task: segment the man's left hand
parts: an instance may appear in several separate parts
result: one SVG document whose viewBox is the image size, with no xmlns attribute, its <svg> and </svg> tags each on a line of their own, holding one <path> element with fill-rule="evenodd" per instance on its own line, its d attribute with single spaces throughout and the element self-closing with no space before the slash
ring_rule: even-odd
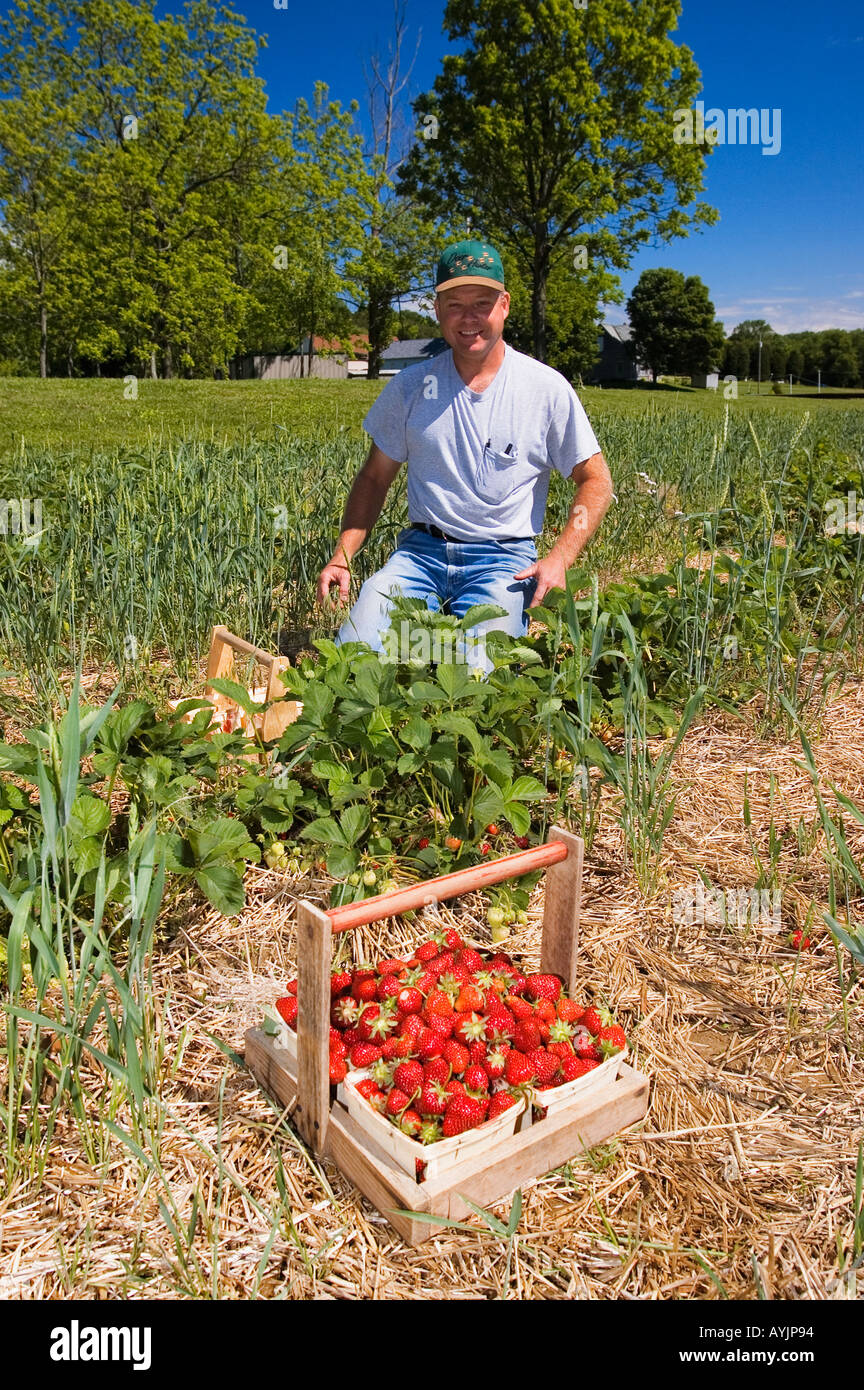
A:
<svg viewBox="0 0 864 1390">
<path fill-rule="evenodd" d="M 536 578 L 536 588 L 529 609 L 540 606 L 546 595 L 552 588 L 566 588 L 566 566 L 554 553 L 551 552 L 512 577 L 517 580 Z"/>
</svg>

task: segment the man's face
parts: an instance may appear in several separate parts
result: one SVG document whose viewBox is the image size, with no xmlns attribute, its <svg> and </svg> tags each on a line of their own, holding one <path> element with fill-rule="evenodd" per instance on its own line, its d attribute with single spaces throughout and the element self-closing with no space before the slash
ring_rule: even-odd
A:
<svg viewBox="0 0 864 1390">
<path fill-rule="evenodd" d="M 509 313 L 510 299 L 509 293 L 497 291 L 493 287 L 464 285 L 442 291 L 436 296 L 435 307 L 442 334 L 448 345 L 460 354 L 483 360 L 502 337 L 504 323 Z"/>
</svg>

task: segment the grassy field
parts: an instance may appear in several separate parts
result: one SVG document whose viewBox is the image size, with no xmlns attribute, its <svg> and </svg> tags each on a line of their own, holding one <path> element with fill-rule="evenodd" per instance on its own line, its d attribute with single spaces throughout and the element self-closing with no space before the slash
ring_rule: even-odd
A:
<svg viewBox="0 0 864 1390">
<path fill-rule="evenodd" d="M 209 627 L 218 621 L 272 650 L 282 629 L 333 630 L 311 603 L 317 571 L 330 554 L 349 485 L 366 449 L 361 420 L 380 384 L 141 382 L 138 401 L 124 401 L 122 381 L 0 382 L 0 497 L 39 500 L 41 536 L 0 535 L 0 966 L 6 982 L 6 1034 L 0 1053 L 0 1297 L 152 1298 L 854 1299 L 864 1239 L 864 800 L 864 533 L 825 531 L 826 504 L 864 493 L 861 402 L 745 396 L 734 402 L 692 390 L 584 391 L 583 399 L 613 473 L 617 501 L 573 578 L 573 604 L 550 610 L 528 639 L 540 661 L 496 672 L 485 714 L 474 682 L 457 709 L 490 739 L 505 725 L 538 787 L 529 837 L 563 821 L 587 839 L 586 882 L 578 988 L 585 1000 L 609 1003 L 626 1026 L 635 1064 L 652 1079 L 645 1123 L 528 1187 L 516 1236 L 508 1244 L 481 1221 L 408 1251 L 331 1163 L 316 1160 L 242 1067 L 243 1033 L 280 994 L 295 968 L 297 901 L 327 902 L 347 866 L 303 833 L 337 806 L 333 761 L 371 774 L 366 801 L 397 841 L 367 838 L 357 850 L 359 868 L 385 857 L 397 882 L 418 870 L 397 845 L 421 833 L 428 786 L 450 807 L 446 783 L 398 773 L 382 730 L 404 723 L 407 697 L 379 694 L 363 726 L 363 661 L 338 670 L 333 652 L 294 666 L 319 752 L 285 747 L 306 802 L 294 823 L 272 782 L 251 771 L 241 735 L 200 738 L 165 714 L 164 696 L 201 691 Z M 387 555 L 405 516 L 404 471 L 356 567 L 355 588 Z M 742 894 L 778 894 L 772 919 L 680 912 L 704 888 L 740 905 Z M 417 927 L 394 918 L 343 943 L 359 959 L 409 950 Z M 478 946 L 490 945 L 488 902 L 478 893 L 440 911 Z M 536 965 L 544 892 L 539 883 L 507 947 Z M 573 490 L 553 478 L 544 545 L 564 521 Z M 284 823 L 294 844 L 285 868 L 258 861 Z M 60 718 L 79 664 L 88 715 Z M 172 853 L 164 884 L 152 864 L 168 845 Z M 438 843 L 446 831 L 432 815 L 426 834 Z M 341 714 L 328 723 L 327 680 Z M 495 853 L 515 843 L 506 825 Z M 100 724 L 109 695 L 120 709 Z"/>
<path fill-rule="evenodd" d="M 48 447 L 62 452 L 160 446 L 180 438 L 194 438 L 222 444 L 252 440 L 266 440 L 311 431 L 320 435 L 359 430 L 366 411 L 385 383 L 356 379 L 349 381 L 165 381 L 139 380 L 137 400 L 126 399 L 123 379 L 62 379 L 6 378 L 0 381 L 0 453 L 15 453 L 23 439 L 28 447 Z M 667 387 L 621 390 L 586 387 L 580 394 L 592 418 L 641 417 L 649 407 L 658 412 L 696 411 L 710 420 L 722 415 L 725 403 L 722 393 Z M 773 397 L 764 382 L 761 396 L 755 395 L 755 383 L 740 383 L 741 403 L 759 412 L 782 408 L 785 416 L 795 418 L 806 408 L 829 411 L 864 409 L 864 403 L 841 398 L 826 390 L 821 396 Z"/>
</svg>

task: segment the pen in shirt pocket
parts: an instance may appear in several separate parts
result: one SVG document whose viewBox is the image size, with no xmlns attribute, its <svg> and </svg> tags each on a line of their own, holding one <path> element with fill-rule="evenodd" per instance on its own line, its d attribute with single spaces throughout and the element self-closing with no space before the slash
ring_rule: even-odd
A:
<svg viewBox="0 0 864 1390">
<path fill-rule="evenodd" d="M 504 455 L 508 456 L 513 455 L 514 445 L 513 442 L 509 443 L 504 451 Z M 491 448 L 491 439 L 487 441 L 485 448 L 487 450 Z"/>
</svg>

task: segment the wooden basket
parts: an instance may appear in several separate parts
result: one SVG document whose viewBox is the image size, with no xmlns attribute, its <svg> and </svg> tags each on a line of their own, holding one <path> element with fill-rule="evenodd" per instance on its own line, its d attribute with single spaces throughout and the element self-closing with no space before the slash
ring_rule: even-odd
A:
<svg viewBox="0 0 864 1390">
<path fill-rule="evenodd" d="M 277 741 L 286 728 L 297 719 L 302 709 L 302 702 L 284 698 L 285 690 L 279 675 L 290 664 L 289 657 L 274 655 L 254 646 L 222 626 L 213 626 L 207 665 L 204 699 L 209 700 L 217 714 L 228 719 L 230 727 L 243 729 L 251 735 L 257 730 L 265 742 Z M 268 710 L 249 719 L 230 698 L 214 690 L 210 682 L 217 678 L 232 678 L 236 654 L 250 657 L 261 671 L 264 684 L 252 686 L 248 692 L 255 702 L 276 701 Z M 174 709 L 181 703 L 180 699 L 168 701 Z M 186 718 L 192 720 L 193 711 Z"/>
<path fill-rule="evenodd" d="M 546 876 L 540 970 L 561 976 L 569 989 L 575 981 L 584 841 L 563 829 L 555 828 L 542 846 L 327 911 L 305 900 L 298 904 L 298 1006 L 296 1062 L 260 1028 L 246 1033 L 246 1063 L 262 1087 L 293 1113 L 293 1121 L 314 1152 L 329 1156 L 410 1244 L 420 1244 L 441 1230 L 440 1226 L 403 1213 L 462 1218 L 471 1213 L 463 1198 L 486 1207 L 645 1116 L 648 1100 L 649 1080 L 623 1061 L 592 1088 L 582 1088 L 542 1118 L 514 1133 L 497 1135 L 443 1171 L 416 1182 L 331 1095 L 329 1074 L 331 935 L 545 868 Z M 415 1144 L 416 1158 L 424 1159 L 424 1146 Z"/>
</svg>

